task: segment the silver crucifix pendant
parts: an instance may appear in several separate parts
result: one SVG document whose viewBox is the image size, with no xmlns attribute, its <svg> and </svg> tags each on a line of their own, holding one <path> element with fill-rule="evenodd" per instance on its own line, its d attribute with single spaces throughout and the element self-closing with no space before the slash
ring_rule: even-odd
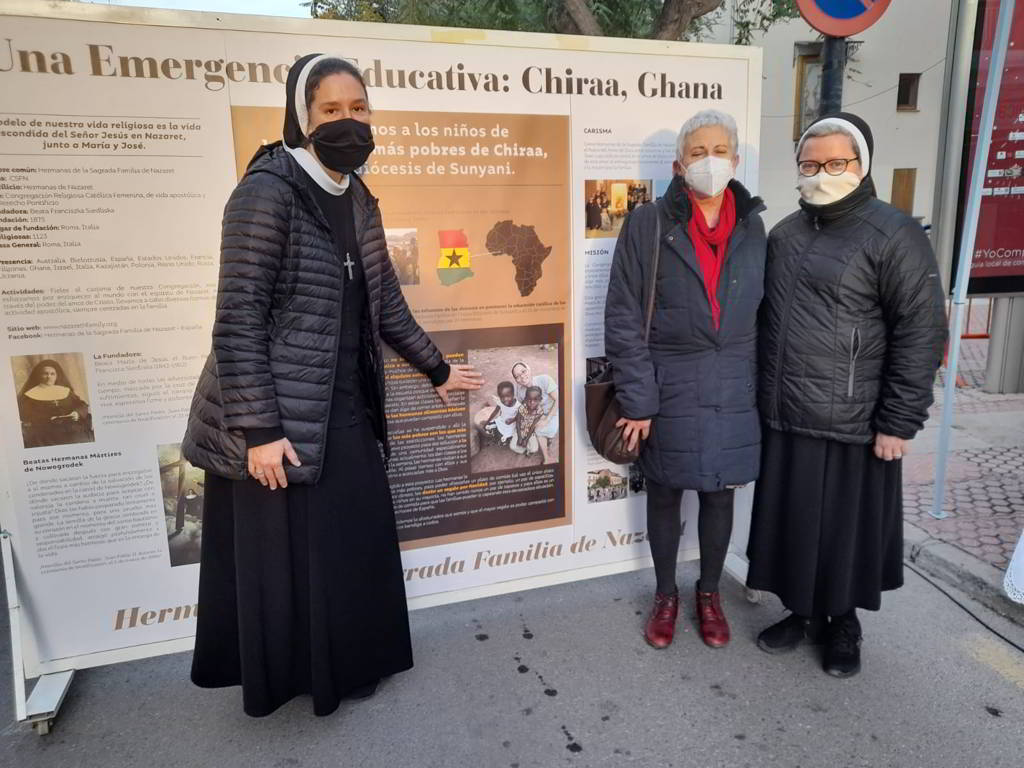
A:
<svg viewBox="0 0 1024 768">
<path fill-rule="evenodd" d="M 356 263 L 352 261 L 349 253 L 346 251 L 346 260 L 343 264 L 347 269 L 348 275 L 348 279 L 351 281 L 353 278 L 352 266 Z"/>
</svg>

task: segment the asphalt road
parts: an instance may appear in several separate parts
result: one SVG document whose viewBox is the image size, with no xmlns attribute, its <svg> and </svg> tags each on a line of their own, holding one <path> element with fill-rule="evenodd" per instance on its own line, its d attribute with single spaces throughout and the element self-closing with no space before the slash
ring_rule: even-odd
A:
<svg viewBox="0 0 1024 768">
<path fill-rule="evenodd" d="M 20 768 L 113 766 L 289 768 L 301 766 L 526 768 L 530 766 L 843 766 L 955 768 L 1021 766 L 1024 754 L 1024 656 L 994 636 L 918 576 L 908 571 L 906 588 L 886 596 L 882 612 L 865 615 L 864 671 L 858 677 L 839 681 L 822 673 L 815 651 L 805 647 L 783 657 L 767 657 L 752 644 L 757 631 L 783 614 L 774 597 L 759 605 L 748 604 L 737 584 L 728 583 L 724 596 L 736 639 L 726 650 L 705 649 L 694 632 L 690 591 L 697 569 L 689 563 L 680 570 L 687 611 L 681 619 L 675 645 L 663 652 L 648 648 L 639 632 L 653 574 L 647 571 L 414 612 L 415 669 L 385 682 L 372 700 L 346 704 L 330 718 L 314 718 L 308 698 L 295 700 L 268 718 L 253 720 L 242 714 L 238 690 L 200 691 L 188 683 L 188 653 L 85 671 L 77 677 L 52 734 L 43 738 L 13 721 L 6 611 L 0 621 L 0 765 Z M 1024 645 L 1024 631 L 983 612 L 986 619 Z"/>
</svg>

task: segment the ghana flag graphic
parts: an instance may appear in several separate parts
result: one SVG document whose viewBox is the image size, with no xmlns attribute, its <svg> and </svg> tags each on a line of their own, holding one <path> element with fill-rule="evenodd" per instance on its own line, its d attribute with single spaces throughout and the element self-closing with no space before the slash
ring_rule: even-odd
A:
<svg viewBox="0 0 1024 768">
<path fill-rule="evenodd" d="M 468 245 L 468 240 L 463 230 L 439 230 L 438 234 L 440 250 L 437 272 L 442 285 L 449 286 L 474 275 L 470 267 L 470 255 Z"/>
</svg>

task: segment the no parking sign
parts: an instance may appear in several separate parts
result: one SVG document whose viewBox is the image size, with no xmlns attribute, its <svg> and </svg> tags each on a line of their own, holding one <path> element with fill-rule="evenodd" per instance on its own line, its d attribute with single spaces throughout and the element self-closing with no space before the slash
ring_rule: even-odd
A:
<svg viewBox="0 0 1024 768">
<path fill-rule="evenodd" d="M 890 0 L 796 0 L 796 4 L 803 18 L 815 29 L 823 34 L 834 37 L 846 37 L 860 33 L 876 22 L 888 7 Z"/>
</svg>

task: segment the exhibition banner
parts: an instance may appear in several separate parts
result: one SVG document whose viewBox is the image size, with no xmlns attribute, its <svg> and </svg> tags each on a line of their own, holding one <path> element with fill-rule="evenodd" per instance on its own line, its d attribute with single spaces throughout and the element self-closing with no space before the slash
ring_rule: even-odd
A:
<svg viewBox="0 0 1024 768">
<path fill-rule="evenodd" d="M 661 194 L 670 181 L 679 125 L 702 108 L 733 114 L 740 128 L 740 181 L 756 190 L 761 52 L 747 48 L 136 10 L 69 4 L 54 18 L 33 2 L 14 2 L 0 12 L 0 307 L 6 375 L 0 377 L 4 527 L 12 532 L 21 598 L 27 615 L 26 672 L 31 675 L 186 648 L 194 631 L 205 474 L 182 458 L 180 446 L 194 386 L 210 348 L 222 208 L 255 151 L 281 137 L 286 73 L 298 58 L 310 52 L 334 53 L 355 63 L 367 79 L 377 149 L 361 174 L 381 205 L 389 252 L 409 306 L 450 362 L 469 362 L 487 379 L 483 389 L 441 402 L 427 380 L 390 351 L 386 353 L 387 415 L 393 450 L 389 470 L 408 593 L 414 607 L 639 567 L 648 562 L 641 474 L 600 460 L 589 445 L 582 419 L 582 384 L 603 351 L 603 305 L 615 239 L 628 212 Z"/>
<path fill-rule="evenodd" d="M 1020 220 L 1024 207 L 1024 61 L 1017 52 L 1024 41 L 1024 5 L 1017 3 L 1011 21 L 1009 50 L 997 99 L 995 120 L 982 188 L 979 215 L 968 289 L 970 295 L 998 295 L 1024 292 L 1024 240 L 1021 236 Z M 962 150 L 964 172 L 961 176 L 956 225 L 957 246 L 954 250 L 953 274 L 956 274 L 969 184 L 971 179 L 1000 4 L 1000 0 L 984 0 L 978 6 L 965 134 Z"/>
</svg>

